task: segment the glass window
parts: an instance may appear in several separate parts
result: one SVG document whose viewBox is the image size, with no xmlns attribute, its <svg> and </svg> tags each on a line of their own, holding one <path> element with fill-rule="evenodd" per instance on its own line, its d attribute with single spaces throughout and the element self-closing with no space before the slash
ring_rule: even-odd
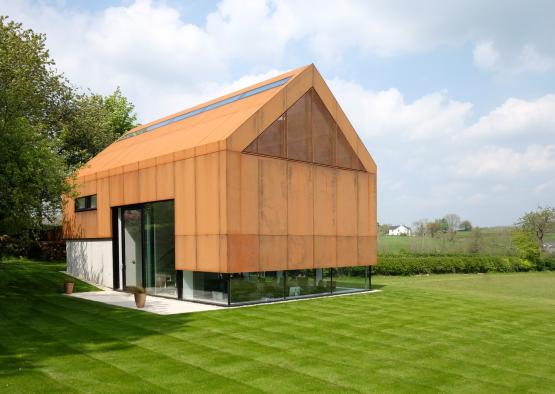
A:
<svg viewBox="0 0 555 394">
<path fill-rule="evenodd" d="M 174 201 L 164 201 L 144 205 L 144 231 L 145 255 L 146 291 L 150 294 L 176 298 L 177 295 L 175 263 L 174 228 Z"/>
<path fill-rule="evenodd" d="M 257 150 L 258 153 L 272 156 L 281 157 L 285 157 L 284 136 L 284 117 L 280 117 L 267 128 L 257 139 L 258 143 Z"/>
<path fill-rule="evenodd" d="M 287 158 L 292 159 L 312 162 L 312 147 L 310 118 L 311 100 L 311 94 L 305 94 L 291 107 L 287 110 Z"/>
<path fill-rule="evenodd" d="M 97 197 L 96 195 L 92 195 L 91 197 L 90 195 L 90 209 L 96 209 L 97 205 Z"/>
<path fill-rule="evenodd" d="M 80 197 L 75 199 L 75 210 L 76 212 L 96 209 L 97 206 L 96 201 L 96 195 L 90 195 L 92 196 L 88 196 Z"/>
<path fill-rule="evenodd" d="M 286 294 L 286 298 L 295 298 L 320 294 L 329 294 L 331 291 L 331 277 L 329 269 L 308 269 L 306 270 L 291 270 L 287 271 Z"/>
<path fill-rule="evenodd" d="M 340 293 L 346 293 L 367 290 L 369 289 L 368 267 L 364 266 L 355 266 L 353 267 L 345 267 L 333 269 L 333 280 L 332 285 L 333 293 L 337 294 Z"/>
<path fill-rule="evenodd" d="M 269 271 L 267 272 L 257 272 L 251 273 L 247 272 L 230 275 L 230 299 L 232 304 L 257 301 L 267 301 L 283 299 L 284 295 L 284 275 L 283 271 Z"/>
<path fill-rule="evenodd" d="M 122 135 L 119 140 L 125 139 L 151 131 L 163 126 L 198 115 L 198 114 L 215 109 L 234 102 L 274 88 L 285 84 L 291 77 L 287 77 L 280 80 L 269 83 L 225 99 L 220 100 L 200 108 L 191 111 L 151 125 L 133 132 Z"/>
<path fill-rule="evenodd" d="M 314 162 L 329 165 L 334 165 L 335 135 L 336 129 L 335 122 L 330 114 L 317 94 L 314 93 L 312 103 L 312 128 L 313 144 Z"/>
<path fill-rule="evenodd" d="M 183 271 L 183 299 L 187 300 L 198 301 L 228 305 L 228 279 L 227 274 L 189 271 Z"/>
</svg>

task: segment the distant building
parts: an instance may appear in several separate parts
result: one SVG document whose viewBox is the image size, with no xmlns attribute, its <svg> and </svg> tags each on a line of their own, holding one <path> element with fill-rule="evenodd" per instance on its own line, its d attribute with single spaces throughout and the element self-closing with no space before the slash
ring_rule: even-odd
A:
<svg viewBox="0 0 555 394">
<path fill-rule="evenodd" d="M 388 235 L 399 236 L 403 235 L 410 236 L 412 232 L 410 228 L 406 226 L 402 225 L 397 225 L 399 226 L 391 226 L 389 229 Z"/>
</svg>

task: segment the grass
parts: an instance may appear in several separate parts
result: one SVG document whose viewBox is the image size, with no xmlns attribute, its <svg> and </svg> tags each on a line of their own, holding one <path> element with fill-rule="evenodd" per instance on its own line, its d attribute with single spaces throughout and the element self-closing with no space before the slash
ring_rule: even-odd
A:
<svg viewBox="0 0 555 394">
<path fill-rule="evenodd" d="M 118 308 L 61 295 L 64 276 L 58 272 L 64 265 L 21 261 L 0 262 L 0 390 L 11 393 L 24 392 L 276 392 L 310 391 L 315 392 L 552 392 L 555 385 L 555 272 L 536 273 L 391 277 L 376 277 L 373 282 L 383 292 L 182 315 L 160 316 L 138 311 Z M 77 282 L 77 290 L 92 290 L 90 286 Z"/>
<path fill-rule="evenodd" d="M 495 255 L 514 255 L 516 252 L 512 244 L 511 235 L 512 229 L 507 227 L 480 228 L 480 239 L 476 241 L 472 232 L 458 232 L 455 236 L 454 240 L 449 240 L 446 234 L 439 233 L 433 238 L 428 236 L 422 237 L 389 236 L 380 234 L 378 240 L 378 253 L 393 253 L 451 253 L 457 254 L 464 253 L 468 253 L 473 245 L 477 243 L 482 254 Z M 545 236 L 549 238 L 553 235 L 549 233 Z"/>
</svg>

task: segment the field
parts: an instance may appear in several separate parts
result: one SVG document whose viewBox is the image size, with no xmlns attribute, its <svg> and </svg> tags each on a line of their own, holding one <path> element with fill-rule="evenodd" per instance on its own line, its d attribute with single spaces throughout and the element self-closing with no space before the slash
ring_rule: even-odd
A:
<svg viewBox="0 0 555 394">
<path fill-rule="evenodd" d="M 444 254 L 449 253 L 457 254 L 464 253 L 469 253 L 471 246 L 477 246 L 481 254 L 496 255 L 512 255 L 516 254 L 511 241 L 511 229 L 506 227 L 480 228 L 480 237 L 476 240 L 475 233 L 469 232 L 458 232 L 453 240 L 449 240 L 445 234 L 438 234 L 433 238 L 428 236 L 424 237 L 416 237 L 394 236 L 379 235 L 378 242 L 378 252 L 381 253 L 440 253 Z M 548 234 L 545 238 L 555 237 L 555 234 Z"/>
<path fill-rule="evenodd" d="M 6 392 L 160 392 L 164 391 L 197 392 L 290 392 L 307 391 L 330 392 L 552 392 L 555 385 L 555 272 L 534 273 L 405 277 L 376 277 L 374 283 L 382 292 L 164 317 L 143 312 L 117 308 L 60 295 L 63 281 L 62 264 L 17 261 L 0 262 L 0 337 L 0 390 Z M 78 290 L 89 290 L 89 286 L 78 284 Z"/>
</svg>

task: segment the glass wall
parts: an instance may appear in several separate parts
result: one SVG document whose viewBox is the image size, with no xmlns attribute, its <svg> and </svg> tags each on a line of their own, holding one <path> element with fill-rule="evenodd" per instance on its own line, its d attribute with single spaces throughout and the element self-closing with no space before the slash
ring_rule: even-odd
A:
<svg viewBox="0 0 555 394">
<path fill-rule="evenodd" d="M 174 258 L 175 254 L 174 237 L 174 201 L 159 202 L 144 204 L 143 212 L 144 218 L 144 228 L 145 272 L 146 290 L 148 294 L 177 298 L 177 293 L 175 263 Z"/>
<path fill-rule="evenodd" d="M 337 268 L 333 269 L 332 275 L 333 279 L 332 284 L 332 290 L 334 294 L 354 292 L 369 289 L 368 267 L 364 266 L 351 267 Z"/>
<path fill-rule="evenodd" d="M 285 298 L 295 298 L 315 295 L 320 294 L 330 293 L 331 289 L 330 286 L 331 278 L 329 269 L 309 269 L 305 270 L 291 270 L 287 271 L 286 293 Z"/>
<path fill-rule="evenodd" d="M 183 300 L 206 302 L 225 305 L 238 305 L 250 303 L 266 302 L 309 297 L 364 291 L 369 289 L 368 266 L 356 267 L 296 270 L 282 271 L 248 272 L 229 274 L 183 271 Z"/>
<path fill-rule="evenodd" d="M 183 299 L 185 300 L 198 301 L 228 305 L 228 274 L 213 273 L 203 272 L 183 271 Z"/>
<path fill-rule="evenodd" d="M 258 301 L 267 301 L 283 299 L 284 289 L 284 284 L 285 277 L 283 271 L 270 271 L 266 272 L 251 272 L 234 274 L 230 274 L 230 303 L 240 303 Z"/>
</svg>

